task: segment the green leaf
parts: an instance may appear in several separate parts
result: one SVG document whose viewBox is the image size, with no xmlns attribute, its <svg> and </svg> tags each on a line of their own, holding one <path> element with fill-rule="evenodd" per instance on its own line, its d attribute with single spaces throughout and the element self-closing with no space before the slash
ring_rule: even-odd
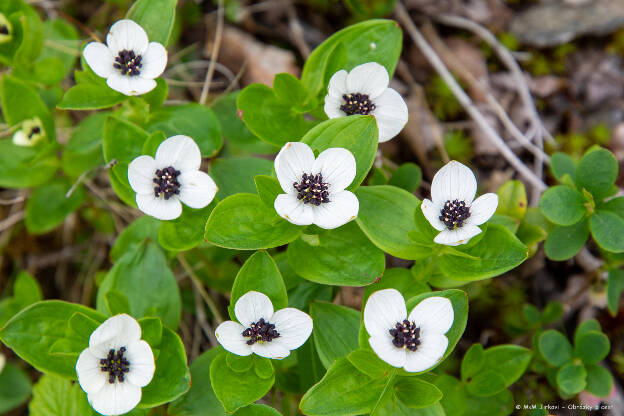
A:
<svg viewBox="0 0 624 416">
<path fill-rule="evenodd" d="M 159 130 L 151 133 L 149 135 L 143 144 L 142 150 L 142 154 L 149 155 L 155 155 L 156 152 L 160 144 L 166 140 L 167 138 L 164 132 Z"/>
<path fill-rule="evenodd" d="M 23 307 L 28 306 L 43 299 L 41 288 L 37 280 L 26 272 L 22 271 L 18 275 L 15 281 L 13 289 L 14 293 L 14 299 L 20 303 Z"/>
<path fill-rule="evenodd" d="M 581 322 L 577 327 L 574 334 L 574 344 L 578 343 L 580 337 L 586 333 L 593 331 L 601 332 L 601 328 L 599 322 L 594 319 L 589 319 Z"/>
<path fill-rule="evenodd" d="M 143 27 L 147 33 L 150 42 L 157 42 L 167 46 L 168 41 L 172 32 L 175 20 L 175 15 L 177 0 L 137 0 L 128 11 L 126 18 L 134 21 Z"/>
<path fill-rule="evenodd" d="M 456 378 L 446 374 L 442 374 L 434 380 L 435 385 L 443 392 L 443 397 L 440 401 L 440 403 L 443 407 L 447 415 L 462 416 L 465 412 L 467 404 L 467 394 L 463 384 Z"/>
<path fill-rule="evenodd" d="M 392 78 L 402 47 L 402 33 L 396 22 L 389 20 L 369 20 L 348 27 L 336 33 L 327 39 L 312 52 L 305 63 L 301 78 L 302 82 L 314 96 L 325 96 L 325 90 L 331 77 L 337 70 L 344 69 L 349 71 L 358 65 L 369 62 L 376 62 L 384 66 Z M 336 54 L 337 48 L 341 48 L 340 53 Z M 335 62 L 338 56 L 342 58 Z"/>
<path fill-rule="evenodd" d="M 424 282 L 416 280 L 411 272 L 404 268 L 392 268 L 386 270 L 381 278 L 372 284 L 366 286 L 362 303 L 364 306 L 369 296 L 376 291 L 389 288 L 393 288 L 397 290 L 407 299 L 431 290 L 431 288 Z"/>
<path fill-rule="evenodd" d="M 26 204 L 26 216 L 25 221 L 26 227 L 31 234 L 42 234 L 51 231 L 62 223 L 69 214 L 77 209 L 83 203 L 85 196 L 84 189 L 80 186 L 74 189 L 70 197 L 66 198 L 66 194 L 72 185 L 59 180 L 35 189 L 31 194 Z"/>
<path fill-rule="evenodd" d="M 83 339 L 88 339 L 101 323 L 100 321 L 93 319 L 82 313 L 77 311 L 73 313 L 69 320 L 69 327 L 74 334 Z"/>
<path fill-rule="evenodd" d="M 572 157 L 565 153 L 559 152 L 555 152 L 551 157 L 550 166 L 551 172 L 556 179 L 561 182 L 563 178 L 566 173 L 573 180 L 575 176 L 576 164 L 572 158 Z"/>
<path fill-rule="evenodd" d="M 233 416 L 281 416 L 281 413 L 274 409 L 266 405 L 262 404 L 252 404 L 241 408 L 234 413 Z"/>
<path fill-rule="evenodd" d="M 145 317 L 138 320 L 139 326 L 140 324 L 142 334 L 141 339 L 145 340 L 149 344 L 154 346 L 158 346 L 161 344 L 163 335 L 163 325 L 161 320 L 158 318 Z"/>
<path fill-rule="evenodd" d="M 231 294 L 229 311 L 231 319 L 236 319 L 234 312 L 234 306 L 239 298 L 250 291 L 256 291 L 266 295 L 270 298 L 275 311 L 287 307 L 288 303 L 288 299 L 286 289 L 281 275 L 276 263 L 266 251 L 258 251 L 251 256 L 243 265 L 237 275 L 233 285 Z"/>
<path fill-rule="evenodd" d="M 116 290 L 124 294 L 128 299 L 132 316 L 139 318 L 146 316 L 159 316 L 166 326 L 172 328 L 177 328 L 181 314 L 181 303 L 179 290 L 175 277 L 169 268 L 164 254 L 152 243 L 145 241 L 134 250 L 123 255 L 108 273 L 102 282 L 97 295 L 97 310 L 101 312 L 107 312 L 105 301 L 105 294 L 111 290 Z"/>
<path fill-rule="evenodd" d="M 239 356 L 235 354 L 227 352 L 226 355 L 226 363 L 230 369 L 236 372 L 246 372 L 251 369 L 254 364 L 254 359 L 253 355 L 245 356 Z"/>
<path fill-rule="evenodd" d="M 0 339 L 20 357 L 41 372 L 54 374 L 67 378 L 76 378 L 75 365 L 79 354 L 56 354 L 50 353 L 51 347 L 59 341 L 63 341 L 75 351 L 80 351 L 88 346 L 88 339 L 79 336 L 71 332 L 67 332 L 68 322 L 74 313 L 79 312 L 98 322 L 103 322 L 106 317 L 91 309 L 80 305 L 54 300 L 38 302 L 24 309 L 12 318 L 0 331 Z"/>
<path fill-rule="evenodd" d="M 552 330 L 547 330 L 541 333 L 538 340 L 538 344 L 539 350 L 545 360 L 550 364 L 554 366 L 559 367 L 572 360 L 573 356 L 572 346 L 566 337 L 560 331 Z"/>
<path fill-rule="evenodd" d="M 178 135 L 185 135 L 190 137 L 196 142 L 199 147 L 203 157 L 211 157 L 217 154 L 223 145 L 223 141 L 218 121 L 212 110 L 199 104 L 185 104 L 187 105 L 162 107 L 151 112 L 149 118 L 145 127 L 148 132 L 163 131 L 167 137 Z M 150 0 L 144 1 L 148 4 Z"/>
<path fill-rule="evenodd" d="M 184 395 L 170 404 L 167 412 L 173 416 L 200 416 L 204 415 L 217 416 L 226 416 L 225 410 L 215 395 L 210 379 L 210 365 L 222 350 L 221 348 L 212 348 L 202 354 L 194 360 L 190 367 L 192 383 L 190 390 Z"/>
<path fill-rule="evenodd" d="M 586 385 L 586 378 L 587 374 L 583 365 L 569 363 L 560 368 L 557 372 L 556 379 L 557 385 L 564 394 L 574 395 L 582 391 Z"/>
<path fill-rule="evenodd" d="M 24 188 L 35 187 L 48 182 L 55 174 L 59 166 L 59 162 L 54 153 L 56 152 L 56 145 L 47 146 L 42 148 L 40 146 L 32 147 L 24 147 L 14 145 L 11 140 L 0 140 L 0 186 L 8 188 Z"/>
<path fill-rule="evenodd" d="M 423 380 L 413 377 L 399 377 L 394 386 L 394 392 L 399 400 L 404 404 L 411 408 L 422 408 L 430 406 L 439 401 L 443 395 L 441 391 L 434 385 Z"/>
<path fill-rule="evenodd" d="M 588 220 L 583 220 L 578 223 L 571 226 L 557 226 L 549 233 L 544 245 L 546 256 L 552 260 L 562 261 L 571 258 L 578 253 L 585 244 L 589 235 Z"/>
<path fill-rule="evenodd" d="M 489 224 L 480 241 L 471 247 L 458 246 L 455 250 L 471 257 L 460 256 L 450 253 L 441 255 L 438 262 L 440 269 L 444 275 L 457 281 L 469 281 L 480 280 L 500 275 L 516 267 L 524 261 L 528 255 L 527 248 L 507 229 L 499 225 Z"/>
<path fill-rule="evenodd" d="M 87 171 L 104 164 L 104 160 L 102 152 L 102 137 L 105 120 L 107 119 L 108 113 L 94 113 L 81 120 L 72 134 L 64 149 L 62 157 L 64 171 L 73 177 L 77 177 Z"/>
<path fill-rule="evenodd" d="M 306 279 L 317 283 L 346 286 L 363 286 L 371 283 L 382 276 L 385 268 L 385 257 L 383 252 L 373 245 L 355 223 L 351 222 L 337 229 L 332 230 L 314 229 L 319 233 L 311 235 L 305 234 L 289 244 L 287 251 L 290 265 L 297 274 Z"/>
<path fill-rule="evenodd" d="M 530 349 L 515 345 L 499 345 L 487 349 L 483 354 L 482 368 L 473 375 L 471 380 L 467 384 L 467 389 L 472 395 L 483 397 L 489 397 L 494 395 L 507 388 L 520 378 L 531 361 L 532 353 Z M 468 355 L 467 352 L 464 362 Z M 462 379 L 464 375 L 462 370 Z M 462 369 L 464 366 L 462 361 Z"/>
<path fill-rule="evenodd" d="M 358 348 L 358 335 L 360 323 L 360 313 L 353 309 L 343 306 L 330 303 L 320 302 L 314 302 L 310 304 L 310 313 L 315 325 L 315 329 L 313 332 L 314 341 L 319 357 L 325 368 L 329 368 L 336 360 L 347 355 Z"/>
<path fill-rule="evenodd" d="M 624 271 L 619 269 L 615 270 L 610 270 L 608 275 L 607 288 L 607 295 L 608 307 L 609 311 L 612 316 L 616 316 L 619 310 L 619 304 L 622 292 L 624 291 Z"/>
<path fill-rule="evenodd" d="M 314 151 L 321 152 L 326 149 L 338 147 L 348 149 L 353 155 L 356 162 L 356 172 L 354 180 L 347 189 L 354 190 L 366 177 L 373 163 L 377 151 L 378 143 L 378 129 L 374 117 L 370 116 L 359 116 L 342 117 L 325 121 L 316 126 L 308 132 L 306 134 L 301 141 L 309 145 Z"/>
<path fill-rule="evenodd" d="M 577 185 L 579 189 L 584 188 L 590 192 L 596 200 L 600 200 L 609 194 L 617 177 L 618 171 L 618 162 L 611 152 L 605 149 L 594 147 L 586 152 L 579 162 L 577 167 L 575 176 Z"/>
<path fill-rule="evenodd" d="M 204 208 L 198 209 L 193 209 L 183 205 L 183 212 L 181 216 L 174 220 L 168 221 L 163 221 L 160 226 L 158 234 L 158 241 L 160 245 L 167 250 L 174 251 L 185 251 L 193 248 L 200 244 L 203 240 L 204 230 L 205 224 L 216 204 L 213 202 Z"/>
<path fill-rule="evenodd" d="M 106 85 L 102 85 L 93 83 L 82 83 L 71 87 L 63 96 L 62 100 L 57 104 L 57 108 L 65 110 L 94 110 L 112 107 L 128 99 L 128 97 L 112 89 Z"/>
<path fill-rule="evenodd" d="M 158 229 L 161 223 L 159 220 L 149 216 L 141 216 L 129 225 L 119 234 L 112 247 L 110 253 L 111 260 L 114 262 L 118 261 L 123 255 L 134 250 L 147 238 L 154 242 L 158 240 Z"/>
<path fill-rule="evenodd" d="M 498 199 L 498 206 L 496 212 L 498 214 L 508 216 L 518 220 L 522 220 L 526 214 L 527 206 L 527 199 L 526 192 L 523 182 L 516 180 L 511 180 L 502 185 L 497 191 Z"/>
<path fill-rule="evenodd" d="M 370 1 L 362 0 L 345 0 L 345 3 L 351 12 L 356 16 L 363 19 L 378 17 L 383 17 L 392 13 L 396 4 L 396 0 L 385 1 L 385 0 Z"/>
<path fill-rule="evenodd" d="M 33 416 L 45 416 L 74 415 L 87 416 L 96 414 L 91 408 L 87 400 L 87 397 L 78 384 L 66 379 L 52 375 L 48 374 L 42 376 L 33 388 L 33 398 L 29 405 L 29 413 Z"/>
<path fill-rule="evenodd" d="M 210 379 L 215 393 L 225 409 L 229 413 L 233 412 L 242 407 L 253 403 L 264 396 L 274 384 L 275 376 L 265 379 L 258 377 L 253 369 L 251 369 L 244 373 L 236 373 L 227 366 L 225 353 L 220 353 L 212 362 L 210 366 Z"/>
<path fill-rule="evenodd" d="M 585 390 L 590 393 L 598 397 L 605 398 L 611 394 L 613 387 L 613 375 L 605 368 L 598 365 L 586 365 L 585 368 L 587 373 Z"/>
<path fill-rule="evenodd" d="M 268 379 L 274 376 L 275 372 L 271 359 L 265 358 L 257 355 L 253 356 L 254 367 L 254 371 L 257 376 L 263 379 Z"/>
<path fill-rule="evenodd" d="M 109 178 L 111 183 L 111 187 L 120 199 L 129 206 L 136 207 L 136 193 L 130 186 L 128 179 L 128 172 L 129 162 L 120 162 L 109 168 Z"/>
<path fill-rule="evenodd" d="M 542 196 L 539 203 L 539 208 L 546 218 L 552 222 L 559 225 L 567 226 L 575 224 L 581 220 L 586 213 L 585 200 L 582 194 L 570 187 L 563 185 L 550 187 Z"/>
<path fill-rule="evenodd" d="M 270 175 L 274 164 L 269 160 L 253 157 L 234 157 L 236 158 L 216 159 L 211 162 L 209 173 L 216 183 L 218 188 L 217 198 L 222 199 L 237 193 L 254 193 L 256 190 L 256 185 L 253 178 L 257 175 Z"/>
<path fill-rule="evenodd" d="M 379 248 L 393 256 L 405 259 L 414 260 L 432 255 L 432 248 L 417 244 L 409 239 L 407 234 L 411 231 L 421 232 L 414 223 L 413 218 L 416 209 L 420 209 L 420 201 L 413 195 L 402 189 L 386 185 L 374 186 L 361 187 L 355 192 L 360 204 L 358 216 L 356 222 L 369 239 Z"/>
<path fill-rule="evenodd" d="M 380 359 L 372 350 L 366 349 L 358 349 L 348 354 L 347 358 L 352 365 L 359 371 L 370 377 L 375 378 L 388 377 L 391 371 L 393 371 L 393 367 Z"/>
<path fill-rule="evenodd" d="M 600 209 L 603 210 L 609 211 L 623 218 L 624 218 L 624 196 L 620 197 L 616 197 L 609 200 L 605 203 L 600 206 Z"/>
<path fill-rule="evenodd" d="M 471 416 L 505 416 L 513 414 L 514 404 L 513 396 L 509 390 L 505 389 L 495 395 L 487 397 L 480 397 L 469 394 L 466 395 L 465 410 L 470 409 L 470 413 L 464 413 Z"/>
<path fill-rule="evenodd" d="M 501 374 L 494 370 L 486 370 L 476 375 L 466 383 L 466 389 L 471 395 L 479 397 L 489 397 L 505 390 L 505 381 Z"/>
<path fill-rule="evenodd" d="M 609 211 L 597 210 L 594 214 L 590 216 L 589 222 L 589 226 L 592 236 L 598 245 L 606 251 L 618 253 L 624 252 L 624 219 L 617 215 Z"/>
<path fill-rule="evenodd" d="M 278 195 L 284 193 L 279 182 L 276 178 L 270 176 L 264 175 L 258 175 L 254 177 L 254 180 L 257 192 L 263 202 L 270 208 L 274 207 L 274 202 Z"/>
<path fill-rule="evenodd" d="M 302 228 L 290 223 L 278 216 L 274 209 L 263 203 L 259 196 L 254 194 L 241 193 L 230 196 L 219 203 L 212 212 L 207 222 L 205 230 L 205 240 L 220 247 L 242 250 L 254 250 L 271 248 L 287 244 L 297 238 L 302 233 Z"/>
<path fill-rule="evenodd" d="M 419 166 L 412 162 L 408 162 L 400 165 L 393 173 L 388 183 L 388 184 L 405 190 L 411 193 L 416 191 L 418 188 L 422 179 L 422 172 Z"/>
<path fill-rule="evenodd" d="M 133 124 L 129 122 L 113 116 L 110 116 L 105 123 L 103 133 L 103 151 L 106 162 L 110 162 L 115 159 L 118 162 L 130 162 L 134 159 L 142 154 L 143 145 L 148 136 L 147 132 Z"/>
<path fill-rule="evenodd" d="M 0 413 L 5 414 L 24 403 L 30 395 L 31 391 L 31 383 L 29 378 L 21 369 L 9 362 L 4 367 L 0 374 Z"/>
<path fill-rule="evenodd" d="M 130 314 L 130 308 L 128 300 L 124 294 L 116 290 L 110 290 L 104 294 L 104 301 L 110 317 L 118 314 Z"/>
<path fill-rule="evenodd" d="M 482 369 L 485 362 L 484 349 L 482 345 L 478 343 L 471 346 L 467 351 L 464 356 L 461 363 L 461 377 L 464 382 L 469 379 L 475 375 Z"/>
<path fill-rule="evenodd" d="M 603 360 L 608 354 L 610 350 L 610 342 L 606 335 L 598 331 L 589 331 L 575 339 L 575 355 L 582 359 L 584 364 L 596 364 Z"/>
<path fill-rule="evenodd" d="M 273 87 L 275 95 L 279 101 L 290 104 L 292 108 L 295 112 L 304 112 L 312 110 L 316 105 L 316 101 L 310 98 L 307 90 L 300 80 L 288 73 L 282 73 L 275 75 Z"/>
</svg>

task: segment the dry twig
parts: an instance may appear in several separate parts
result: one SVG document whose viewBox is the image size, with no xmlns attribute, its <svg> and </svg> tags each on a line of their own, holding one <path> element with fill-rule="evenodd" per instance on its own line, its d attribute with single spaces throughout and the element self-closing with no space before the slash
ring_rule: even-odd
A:
<svg viewBox="0 0 624 416">
<path fill-rule="evenodd" d="M 218 2 L 216 34 L 210 58 L 210 64 L 207 71 L 199 102 L 200 104 L 204 105 L 207 100 L 211 82 L 214 74 L 216 60 L 218 56 L 221 43 L 224 20 L 224 0 L 219 0 Z"/>
</svg>

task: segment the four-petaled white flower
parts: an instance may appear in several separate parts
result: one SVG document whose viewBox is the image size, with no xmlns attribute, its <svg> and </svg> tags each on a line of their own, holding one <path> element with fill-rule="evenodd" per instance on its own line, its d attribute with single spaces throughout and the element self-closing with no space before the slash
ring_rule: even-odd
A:
<svg viewBox="0 0 624 416">
<path fill-rule="evenodd" d="M 239 298 L 235 304 L 234 313 L 239 322 L 231 321 L 225 321 L 218 326 L 215 332 L 216 337 L 219 342 L 227 351 L 240 356 L 247 356 L 253 353 L 263 357 L 274 359 L 282 359 L 288 356 L 291 350 L 297 349 L 306 342 L 312 332 L 313 324 L 311 317 L 305 313 L 295 308 L 285 308 L 275 312 L 271 300 L 265 294 L 254 291 L 250 291 Z"/>
<path fill-rule="evenodd" d="M 389 76 L 385 67 L 375 62 L 370 62 L 355 67 L 349 72 L 342 70 L 335 73 L 329 81 L 328 90 L 325 100 L 324 110 L 329 118 L 335 118 L 359 114 L 364 115 L 371 115 L 375 117 L 379 131 L 379 142 L 384 142 L 393 138 L 403 129 L 408 119 L 408 110 L 404 100 L 398 92 L 389 87 Z"/>
<path fill-rule="evenodd" d="M 400 292 L 394 289 L 384 289 L 374 293 L 369 297 L 364 310 L 364 322 L 366 330 L 370 336 L 369 343 L 374 351 L 382 360 L 395 367 L 401 367 L 410 372 L 422 372 L 434 366 L 444 355 L 448 346 L 448 340 L 445 335 L 453 325 L 454 314 L 451 302 L 447 298 L 435 296 L 424 299 L 407 315 L 405 300 Z"/>
<path fill-rule="evenodd" d="M 82 389 L 86 392 L 89 403 L 97 412 L 103 415 L 120 415 L 128 412 L 137 406 L 142 396 L 142 388 L 150 383 L 154 375 L 155 365 L 153 353 L 149 344 L 141 339 L 141 329 L 137 321 L 128 315 L 122 314 L 108 319 L 97 328 L 91 335 L 89 341 L 89 347 L 82 351 L 76 363 L 76 370 L 79 383 Z"/>
<path fill-rule="evenodd" d="M 475 176 L 469 168 L 456 161 L 451 161 L 436 173 L 432 181 L 431 190 L 432 201 L 428 199 L 424 199 L 421 205 L 422 212 L 434 228 L 440 232 L 433 240 L 437 243 L 451 246 L 455 246 L 467 243 L 472 238 L 483 231 L 477 226 L 484 223 L 495 213 L 498 203 L 498 196 L 493 193 L 487 193 L 474 200 L 477 189 L 477 184 Z"/>
<path fill-rule="evenodd" d="M 345 188 L 350 185 L 356 175 L 356 164 L 354 156 L 345 148 L 331 148 L 324 151 L 315 159 L 312 149 L 306 144 L 299 142 L 290 142 L 283 147 L 275 159 L 275 170 L 280 184 L 285 193 L 278 196 L 273 204 L 278 214 L 290 222 L 297 225 L 308 225 L 313 224 L 326 229 L 333 229 L 341 226 L 355 218 L 358 214 L 359 204 L 357 197 Z"/>
<path fill-rule="evenodd" d="M 182 211 L 181 201 L 191 208 L 204 208 L 212 201 L 217 191 L 217 186 L 211 177 L 206 173 L 199 170 L 201 162 L 201 155 L 199 147 L 189 136 L 177 135 L 167 139 L 160 144 L 154 157 L 143 155 L 136 158 L 130 163 L 128 170 L 128 179 L 133 190 L 137 193 L 136 200 L 139 210 L 160 220 L 170 220 L 179 217 Z"/>
<path fill-rule="evenodd" d="M 31 119 L 27 119 L 22 122 L 21 128 L 14 133 L 12 140 L 14 144 L 18 146 L 32 147 L 46 137 L 40 118 L 36 117 Z"/>
<path fill-rule="evenodd" d="M 109 87 L 126 95 L 138 95 L 146 93 L 156 87 L 155 79 L 162 74 L 167 64 L 167 52 L 163 45 L 157 42 L 149 42 L 146 32 L 140 25 L 131 20 L 125 19 L 119 21 L 112 25 L 106 39 L 107 45 L 97 42 L 91 42 L 85 47 L 83 52 L 86 62 L 97 75 L 106 79 Z"/>
</svg>

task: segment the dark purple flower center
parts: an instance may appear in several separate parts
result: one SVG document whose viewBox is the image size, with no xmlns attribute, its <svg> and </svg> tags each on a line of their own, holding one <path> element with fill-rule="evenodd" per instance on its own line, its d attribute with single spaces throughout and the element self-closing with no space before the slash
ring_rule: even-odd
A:
<svg viewBox="0 0 624 416">
<path fill-rule="evenodd" d="M 328 184 L 323 182 L 323 178 L 321 173 L 314 175 L 304 173 L 300 182 L 296 182 L 293 184 L 294 188 L 298 191 L 297 198 L 305 204 L 310 203 L 318 207 L 322 203 L 330 202 L 329 197 Z"/>
<path fill-rule="evenodd" d="M 136 76 L 140 74 L 140 69 L 142 66 L 141 59 L 142 61 L 142 55 L 136 55 L 134 51 L 130 50 L 121 50 L 118 54 L 113 65 L 116 69 L 120 70 L 121 74 L 131 76 Z"/>
<path fill-rule="evenodd" d="M 31 139 L 33 138 L 33 136 L 41 133 L 41 128 L 38 126 L 34 126 L 30 131 L 28 135 L 28 138 Z"/>
<path fill-rule="evenodd" d="M 164 199 L 168 200 L 172 195 L 180 193 L 180 184 L 177 179 L 181 172 L 171 166 L 166 168 L 156 170 L 153 181 L 156 185 L 154 188 L 155 197 L 159 197 L 162 193 L 164 195 Z"/>
<path fill-rule="evenodd" d="M 9 35 L 9 30 L 7 25 L 0 25 L 0 34 L 3 35 Z"/>
<path fill-rule="evenodd" d="M 275 325 L 267 322 L 261 317 L 257 322 L 252 323 L 249 328 L 245 329 L 242 333 L 243 337 L 249 337 L 250 339 L 246 342 L 248 345 L 252 345 L 255 343 L 260 341 L 265 342 L 269 342 L 276 338 L 280 337 L 280 335 L 275 329 Z"/>
<path fill-rule="evenodd" d="M 124 383 L 124 374 L 130 372 L 129 368 L 130 364 L 124 356 L 126 350 L 125 346 L 118 349 L 120 350 L 110 349 L 110 350 L 106 358 L 100 359 L 101 372 L 108 372 L 109 376 L 108 380 L 110 384 L 114 383 L 116 378 L 120 383 Z"/>
<path fill-rule="evenodd" d="M 443 222 L 448 229 L 448 230 L 452 231 L 463 226 L 464 222 L 470 217 L 470 208 L 466 205 L 464 201 L 459 201 L 456 199 L 452 201 L 447 200 L 440 213 L 439 220 Z"/>
<path fill-rule="evenodd" d="M 367 94 L 353 93 L 355 94 L 344 94 L 342 98 L 346 102 L 340 106 L 340 110 L 349 116 L 357 114 L 362 115 L 367 115 L 371 113 L 376 107 Z"/>
<path fill-rule="evenodd" d="M 397 322 L 394 328 L 389 330 L 390 335 L 394 337 L 392 341 L 393 345 L 398 348 L 406 348 L 412 351 L 416 351 L 421 342 L 420 337 L 420 328 L 406 319 L 402 322 Z"/>
</svg>

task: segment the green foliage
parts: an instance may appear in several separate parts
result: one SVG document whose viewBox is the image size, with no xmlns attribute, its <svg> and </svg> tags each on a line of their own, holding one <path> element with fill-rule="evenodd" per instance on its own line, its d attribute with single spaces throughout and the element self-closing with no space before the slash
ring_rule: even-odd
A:
<svg viewBox="0 0 624 416">
<path fill-rule="evenodd" d="M 53 375 L 44 375 L 39 380 L 33 389 L 33 398 L 29 405 L 29 411 L 31 415 L 38 416 L 77 415 L 86 415 L 84 416 L 96 415 L 96 412 L 91 409 L 87 400 L 86 394 L 82 391 L 77 383 L 73 383 L 69 380 Z"/>
<path fill-rule="evenodd" d="M 7 413 L 25 402 L 31 394 L 31 382 L 30 380 L 23 370 L 11 363 L 7 363 L 0 373 L 0 412 Z"/>
<path fill-rule="evenodd" d="M 315 302 L 310 305 L 310 315 L 311 315 L 316 327 L 313 333 L 315 346 L 323 366 L 327 369 L 338 359 L 347 355 L 358 348 L 357 340 L 360 321 L 359 313 L 352 309 L 339 305 L 322 302 Z"/>
</svg>

